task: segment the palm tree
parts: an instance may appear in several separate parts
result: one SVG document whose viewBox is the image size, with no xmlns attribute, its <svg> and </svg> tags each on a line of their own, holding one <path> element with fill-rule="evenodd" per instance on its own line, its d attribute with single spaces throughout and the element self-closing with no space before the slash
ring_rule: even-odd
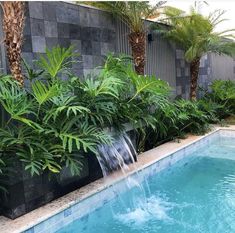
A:
<svg viewBox="0 0 235 233">
<path fill-rule="evenodd" d="M 25 19 L 24 12 L 25 3 L 23 2 L 17 1 L 19 2 L 14 1 L 14 2 L 7 1 L 5 2 L 1 2 L 1 6 L 3 11 L 3 29 L 5 34 L 5 38 L 4 40 L 6 48 L 8 60 L 9 62 L 10 70 L 13 76 L 19 83 L 22 87 L 24 84 L 24 78 L 22 74 L 21 65 L 21 52 L 23 41 L 23 33 L 24 23 Z"/>
<path fill-rule="evenodd" d="M 110 2 L 83 2 L 86 4 L 92 5 L 97 7 L 108 11 L 114 14 L 118 18 L 126 24 L 130 30 L 128 37 L 129 41 L 132 51 L 132 56 L 134 61 L 135 69 L 138 74 L 144 74 L 145 61 L 146 33 L 146 29 L 144 20 L 152 18 L 155 18 L 159 16 L 159 11 L 157 10 L 166 2 L 162 1 L 154 5 L 150 5 L 148 1 L 114 1 Z"/>
<path fill-rule="evenodd" d="M 196 101 L 198 76 L 199 72 L 200 60 L 202 56 L 209 52 L 212 52 L 220 55 L 224 54 L 225 55 L 231 56 L 235 55 L 235 44 L 233 40 L 232 30 L 227 30 L 220 32 L 216 32 L 215 29 L 217 25 L 224 21 L 222 17 L 225 12 L 223 11 L 217 10 L 207 16 L 204 16 L 197 12 L 196 7 L 194 8 L 192 7 L 189 14 L 186 14 L 181 10 L 171 7 L 166 7 L 164 11 L 166 17 L 163 21 L 171 26 L 170 29 L 161 29 L 165 34 L 167 38 L 173 41 L 184 49 L 185 53 L 184 53 L 186 61 L 190 62 L 190 73 L 191 77 L 190 94 L 190 99 Z"/>
</svg>

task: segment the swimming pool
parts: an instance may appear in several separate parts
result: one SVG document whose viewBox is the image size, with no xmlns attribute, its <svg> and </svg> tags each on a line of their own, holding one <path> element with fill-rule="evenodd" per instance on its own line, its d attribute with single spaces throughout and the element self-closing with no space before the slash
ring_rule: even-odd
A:
<svg viewBox="0 0 235 233">
<path fill-rule="evenodd" d="M 174 166 L 150 177 L 148 180 L 149 188 L 144 182 L 145 195 L 136 187 L 119 195 L 114 199 L 95 211 L 72 223 L 58 231 L 58 233 L 101 233 L 105 232 L 120 233 L 159 233 L 194 233 L 198 232 L 213 233 L 230 233 L 235 232 L 235 146 L 234 139 L 223 138 L 223 140 L 218 139 L 208 147 L 200 149 L 181 161 Z"/>
<path fill-rule="evenodd" d="M 179 150 L 154 164 L 148 166 L 138 173 L 130 176 L 124 181 L 119 182 L 76 204 L 44 222 L 32 228 L 36 232 L 81 233 L 147 233 L 174 233 L 194 233 L 198 232 L 209 233 L 231 233 L 235 232 L 235 143 L 235 131 L 224 130 L 215 132 L 197 141 L 186 147 Z M 138 180 L 142 183 L 143 191 L 134 181 Z M 128 189 L 126 184 L 132 184 L 132 188 Z"/>
</svg>

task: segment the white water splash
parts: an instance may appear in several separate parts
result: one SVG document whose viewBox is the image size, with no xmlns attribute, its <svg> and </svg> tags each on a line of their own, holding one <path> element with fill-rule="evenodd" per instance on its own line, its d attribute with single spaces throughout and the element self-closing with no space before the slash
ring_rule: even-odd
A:
<svg viewBox="0 0 235 233">
<path fill-rule="evenodd" d="M 145 201 L 147 202 L 141 202 L 137 203 L 134 209 L 127 209 L 127 213 L 120 213 L 115 215 L 116 219 L 124 224 L 129 225 L 140 225 L 145 223 L 151 220 L 166 221 L 170 221 L 171 219 L 168 215 L 168 211 L 172 209 L 175 206 L 172 203 L 165 201 L 161 198 L 152 196 Z"/>
</svg>

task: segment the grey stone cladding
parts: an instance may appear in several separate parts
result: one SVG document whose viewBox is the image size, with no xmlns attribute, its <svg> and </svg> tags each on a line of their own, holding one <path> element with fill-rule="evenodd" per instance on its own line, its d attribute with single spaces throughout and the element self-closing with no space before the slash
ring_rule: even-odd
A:
<svg viewBox="0 0 235 233">
<path fill-rule="evenodd" d="M 37 59 L 40 55 L 45 53 L 46 48 L 51 48 L 57 45 L 65 47 L 73 46 L 76 52 L 80 53 L 80 57 L 79 59 L 81 62 L 73 64 L 73 70 L 78 76 L 82 76 L 87 73 L 93 68 L 102 64 L 107 53 L 108 52 L 115 52 L 115 40 L 116 36 L 114 19 L 107 13 L 100 10 L 89 8 L 85 6 L 79 6 L 74 4 L 62 2 L 27 2 L 26 17 L 24 36 L 24 43 L 22 56 L 30 63 Z"/>
<path fill-rule="evenodd" d="M 175 52 L 175 56 L 176 62 L 175 60 L 176 68 L 176 96 L 188 99 L 189 98 L 190 84 L 190 68 L 189 64 L 185 61 L 184 56 L 184 52 L 182 49 L 178 48 L 177 48 Z"/>
<path fill-rule="evenodd" d="M 58 45 L 65 47 L 73 46 L 75 51 L 80 53 L 79 62 L 73 64 L 73 70 L 76 75 L 80 77 L 88 74 L 96 67 L 102 65 L 107 54 L 111 52 L 120 53 L 131 54 L 127 36 L 129 31 L 125 25 L 111 16 L 107 12 L 89 7 L 66 2 L 52 2 L 32 1 L 26 3 L 26 18 L 24 32 L 24 42 L 22 52 L 22 57 L 32 66 L 40 55 L 45 54 L 46 48 L 51 48 Z M 165 39 L 158 37 L 152 41 L 146 41 L 147 46 L 146 69 L 147 74 L 154 75 L 170 83 L 174 91 L 175 95 L 188 99 L 190 87 L 190 69 L 189 65 L 184 58 L 184 51 L 169 44 Z M 215 79 L 235 79 L 235 60 L 224 56 L 216 56 L 210 53 L 202 57 L 200 64 L 199 81 L 199 87 L 206 88 Z M 7 62 L 4 44 L 0 43 L 0 72 L 7 72 Z M 0 23 L 0 40 L 2 41 L 4 37 L 1 24 L 2 20 Z M 0 15 L 2 19 L 2 13 L 0 10 Z"/>
</svg>

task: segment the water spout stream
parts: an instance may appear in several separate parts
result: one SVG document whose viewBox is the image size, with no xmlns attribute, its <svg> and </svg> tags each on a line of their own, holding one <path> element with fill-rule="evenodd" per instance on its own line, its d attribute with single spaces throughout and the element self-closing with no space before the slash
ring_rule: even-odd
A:
<svg viewBox="0 0 235 233">
<path fill-rule="evenodd" d="M 136 159 L 137 161 L 137 153 L 133 144 L 131 140 L 128 135 L 125 133 L 117 136 L 116 139 L 112 145 L 100 145 L 98 149 L 98 154 L 97 158 L 103 173 L 104 179 L 108 179 L 109 175 L 118 170 L 120 170 L 125 177 L 124 181 L 126 186 L 129 191 L 134 187 L 137 191 L 129 193 L 132 195 L 131 200 L 131 204 L 134 209 L 138 201 L 143 202 L 143 207 L 145 202 L 147 202 L 147 196 L 145 192 L 145 189 L 140 181 L 138 171 L 135 176 L 128 176 L 128 171 L 130 171 L 130 163 L 137 171 L 135 164 Z M 114 193 L 118 193 L 113 186 L 112 188 Z M 145 180 L 146 186 L 149 191 L 147 180 Z M 121 203 L 124 204 L 123 200 L 120 199 Z M 150 195 L 150 193 L 147 194 Z"/>
</svg>

